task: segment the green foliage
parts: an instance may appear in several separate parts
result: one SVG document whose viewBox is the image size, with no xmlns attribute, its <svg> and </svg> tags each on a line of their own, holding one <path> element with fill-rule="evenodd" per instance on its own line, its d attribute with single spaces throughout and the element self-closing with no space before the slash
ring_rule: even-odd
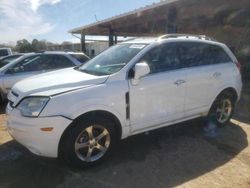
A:
<svg viewBox="0 0 250 188">
<path fill-rule="evenodd" d="M 25 39 L 17 41 L 16 48 L 15 46 L 15 50 L 21 53 L 23 53 L 32 52 L 33 50 L 32 46 L 29 42 L 28 40 Z"/>
<path fill-rule="evenodd" d="M 47 41 L 43 40 L 40 41 L 36 39 L 33 39 L 31 43 L 28 40 L 25 39 L 17 41 L 17 43 L 15 47 L 15 51 L 22 53 L 34 52 L 46 50 L 47 48 Z"/>
</svg>

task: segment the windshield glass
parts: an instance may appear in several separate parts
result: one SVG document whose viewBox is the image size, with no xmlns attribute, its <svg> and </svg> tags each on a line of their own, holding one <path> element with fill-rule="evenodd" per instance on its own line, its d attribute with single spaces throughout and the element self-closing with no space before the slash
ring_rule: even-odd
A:
<svg viewBox="0 0 250 188">
<path fill-rule="evenodd" d="M 7 57 L 5 58 L 0 61 L 0 68 L 14 61 L 20 57 L 22 55 L 15 55 L 17 56 L 13 56 Z"/>
<path fill-rule="evenodd" d="M 106 75 L 114 74 L 120 70 L 134 57 L 147 45 L 145 44 L 135 44 L 127 43 L 125 44 L 119 44 L 109 48 L 109 49 L 105 51 L 91 60 L 86 64 L 80 67 L 79 69 L 80 71 L 99 76 Z"/>
</svg>

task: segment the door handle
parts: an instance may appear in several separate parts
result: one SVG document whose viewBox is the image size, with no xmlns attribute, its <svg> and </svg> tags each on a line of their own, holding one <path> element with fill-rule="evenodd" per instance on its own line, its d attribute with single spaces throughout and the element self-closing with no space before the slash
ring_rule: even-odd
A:
<svg viewBox="0 0 250 188">
<path fill-rule="evenodd" d="M 217 78 L 221 76 L 221 73 L 219 72 L 215 72 L 213 75 L 214 78 Z"/>
<path fill-rule="evenodd" d="M 178 86 L 187 82 L 184 80 L 178 80 L 173 83 Z"/>
</svg>

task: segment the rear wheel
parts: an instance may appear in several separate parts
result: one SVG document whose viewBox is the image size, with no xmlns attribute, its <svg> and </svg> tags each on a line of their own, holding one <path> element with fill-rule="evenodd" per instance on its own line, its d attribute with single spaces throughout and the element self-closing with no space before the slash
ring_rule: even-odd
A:
<svg viewBox="0 0 250 188">
<path fill-rule="evenodd" d="M 226 125 L 230 120 L 233 114 L 234 108 L 235 104 L 234 106 L 235 101 L 233 100 L 232 96 L 226 94 L 222 94 L 224 95 L 219 96 L 216 100 L 212 106 L 212 107 L 208 115 L 208 120 L 213 120 L 217 125 L 222 126 Z"/>
<path fill-rule="evenodd" d="M 114 123 L 111 121 L 104 118 L 99 118 L 92 121 L 79 121 L 75 122 L 72 129 L 71 128 L 65 138 L 63 148 L 63 156 L 70 165 L 76 167 L 84 167 L 88 166 L 93 165 L 102 161 L 111 151 L 115 143 L 114 143 L 116 139 L 115 134 Z"/>
</svg>

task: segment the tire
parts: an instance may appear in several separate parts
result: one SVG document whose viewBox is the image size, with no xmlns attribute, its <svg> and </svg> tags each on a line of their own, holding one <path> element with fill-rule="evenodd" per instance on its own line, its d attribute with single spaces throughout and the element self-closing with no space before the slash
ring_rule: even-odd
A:
<svg viewBox="0 0 250 188">
<path fill-rule="evenodd" d="M 73 123 L 72 127 L 66 134 L 62 143 L 62 156 L 65 161 L 71 166 L 77 168 L 82 168 L 95 165 L 101 162 L 110 154 L 113 149 L 117 139 L 115 129 L 115 124 L 108 119 L 101 117 L 96 118 L 92 120 L 80 119 Z"/>
<path fill-rule="evenodd" d="M 206 119 L 207 119 L 208 122 L 212 122 L 219 126 L 220 127 L 227 125 L 232 117 L 234 111 L 235 105 L 235 101 L 234 101 L 232 96 L 228 94 L 222 94 L 215 100 L 212 106 Z"/>
</svg>

